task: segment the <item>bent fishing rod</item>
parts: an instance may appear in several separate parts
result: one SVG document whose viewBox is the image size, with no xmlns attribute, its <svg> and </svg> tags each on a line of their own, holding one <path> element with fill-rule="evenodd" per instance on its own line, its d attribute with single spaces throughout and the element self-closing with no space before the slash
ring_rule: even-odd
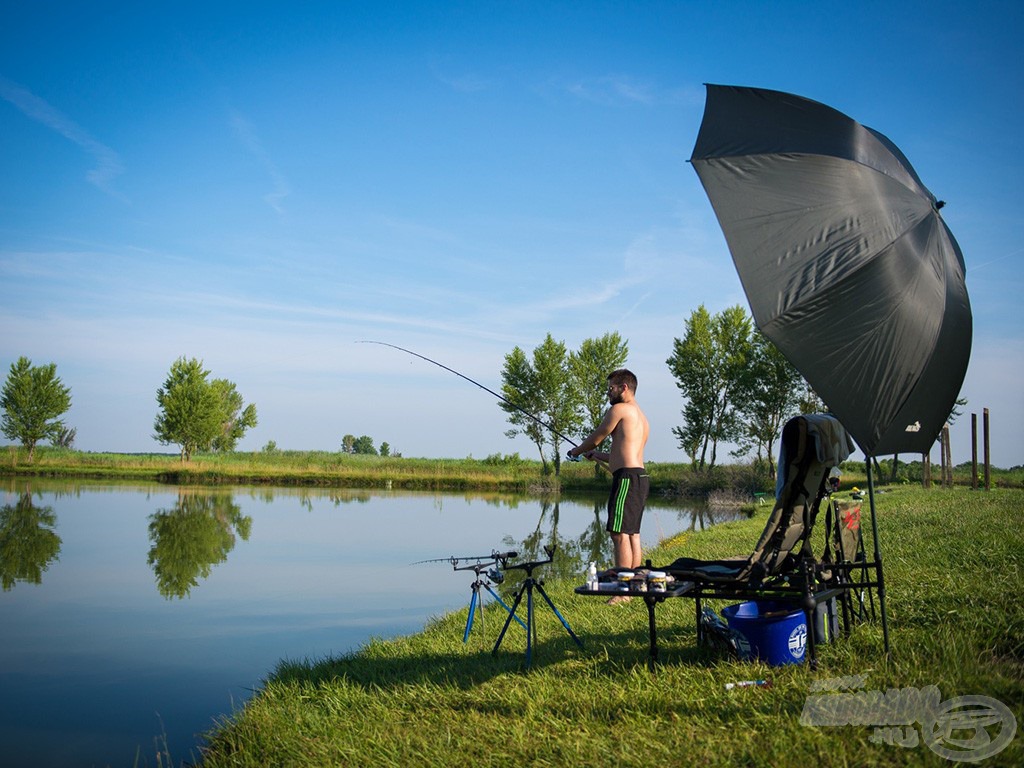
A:
<svg viewBox="0 0 1024 768">
<path fill-rule="evenodd" d="M 572 445 L 574 447 L 578 447 L 578 443 L 565 435 L 543 420 L 496 392 L 463 374 L 437 361 L 405 348 L 385 342 L 369 340 L 363 340 L 355 343 L 364 343 L 375 344 L 392 348 L 404 352 L 441 368 L 458 376 L 492 395 L 537 423 Z M 596 463 L 607 469 L 606 465 L 600 460 L 592 459 Z"/>
</svg>

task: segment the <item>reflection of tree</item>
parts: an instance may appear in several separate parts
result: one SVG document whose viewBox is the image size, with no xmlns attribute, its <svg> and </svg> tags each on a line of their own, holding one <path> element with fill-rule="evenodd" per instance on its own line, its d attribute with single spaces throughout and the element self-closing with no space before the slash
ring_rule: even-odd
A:
<svg viewBox="0 0 1024 768">
<path fill-rule="evenodd" d="M 230 495 L 218 494 L 203 495 L 187 494 L 181 496 L 172 510 L 159 510 L 149 517 L 149 536 L 152 543 L 147 562 L 153 567 L 159 592 L 166 598 L 176 597 L 183 598 L 199 583 L 199 578 L 207 579 L 213 566 L 226 560 L 236 541 L 236 533 L 244 540 L 248 540 L 252 523 L 251 517 L 242 515 L 240 509 Z"/>
<path fill-rule="evenodd" d="M 62 543 L 60 537 L 55 533 L 56 517 L 51 507 L 37 507 L 33 505 L 31 493 L 23 493 L 16 504 L 0 506 L 0 582 L 4 591 L 10 591 L 17 581 L 41 584 L 42 574 L 57 557 Z"/>
<path fill-rule="evenodd" d="M 606 530 L 605 523 L 606 503 L 600 500 L 594 500 L 593 519 L 578 539 L 580 550 L 580 557 L 584 562 L 580 564 L 585 568 L 590 562 L 594 562 L 601 568 L 601 564 L 610 562 L 613 555 L 609 535 Z"/>
<path fill-rule="evenodd" d="M 565 580 L 581 578 L 589 562 L 594 561 L 598 563 L 606 562 L 611 556 L 610 545 L 601 516 L 602 507 L 601 502 L 595 502 L 594 519 L 576 539 L 561 536 L 558 531 L 559 517 L 559 502 L 546 497 L 541 500 L 541 513 L 536 526 L 521 542 L 509 536 L 505 536 L 503 544 L 519 552 L 519 557 L 511 563 L 547 560 L 545 547 L 557 547 L 554 560 L 550 565 L 544 566 L 544 573 L 538 571 L 538 577 Z M 522 574 L 520 570 L 510 572 Z M 518 586 L 513 583 L 512 590 Z M 549 520 L 549 527 L 544 524 Z"/>
</svg>

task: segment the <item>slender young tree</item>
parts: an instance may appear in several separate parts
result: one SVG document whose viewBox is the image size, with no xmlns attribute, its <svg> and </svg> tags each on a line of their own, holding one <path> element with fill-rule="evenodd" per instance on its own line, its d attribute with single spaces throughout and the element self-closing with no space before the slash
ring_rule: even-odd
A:
<svg viewBox="0 0 1024 768">
<path fill-rule="evenodd" d="M 234 383 L 225 379 L 216 379 L 211 382 L 211 386 L 216 393 L 220 402 L 222 423 L 220 432 L 214 439 L 211 446 L 214 451 L 228 452 L 233 451 L 237 444 L 238 440 L 242 438 L 247 430 L 257 425 L 257 414 L 255 404 L 245 405 L 242 396 L 238 391 Z"/>
<path fill-rule="evenodd" d="M 57 441 L 65 432 L 65 424 L 60 418 L 71 406 L 70 389 L 64 385 L 56 374 L 56 365 L 52 363 L 35 367 L 27 357 L 22 356 L 11 366 L 0 397 L 0 406 L 3 412 L 0 422 L 0 431 L 10 439 L 19 441 L 28 451 L 30 461 L 34 460 L 34 449 L 40 440 Z"/>
<path fill-rule="evenodd" d="M 600 424 L 609 405 L 607 395 L 608 374 L 625 366 L 628 355 L 628 343 L 615 331 L 594 339 L 584 339 L 577 352 L 571 352 L 569 356 L 569 369 L 572 385 L 576 390 L 580 408 L 580 415 L 583 427 L 582 431 L 588 433 Z M 606 452 L 611 441 L 608 437 L 598 449 Z M 604 471 L 596 462 L 593 467 L 595 476 L 599 476 Z"/>
<path fill-rule="evenodd" d="M 536 374 L 541 398 L 541 418 L 552 428 L 546 430 L 556 476 L 560 473 L 562 435 L 578 430 L 581 424 L 578 403 L 578 392 L 569 373 L 567 348 L 563 342 L 556 342 L 549 332 L 542 344 L 535 349 L 533 355 L 533 367 Z"/>
<path fill-rule="evenodd" d="M 578 351 L 569 353 L 569 369 L 573 385 L 577 390 L 584 423 L 583 431 L 587 432 L 591 431 L 600 424 L 608 407 L 607 390 L 607 375 L 613 371 L 624 367 L 628 356 L 628 342 L 624 341 L 617 332 L 609 332 L 598 338 L 583 340 Z"/>
<path fill-rule="evenodd" d="M 730 307 L 712 316 L 702 304 L 687 321 L 687 332 L 683 339 L 675 339 L 673 355 L 666 361 L 690 407 L 683 413 L 688 420 L 686 426 L 673 429 L 684 450 L 695 450 L 698 434 L 700 438 L 700 456 L 696 466 L 704 468 L 709 446 L 711 451 L 709 466 L 716 465 L 718 442 L 733 440 L 739 436 L 740 428 L 736 408 L 751 348 L 752 320 L 741 306 Z"/>
<path fill-rule="evenodd" d="M 541 344 L 534 349 L 531 360 L 518 346 L 506 357 L 502 373 L 502 394 L 508 401 L 499 404 L 509 415 L 508 421 L 514 427 L 505 433 L 511 438 L 520 433 L 527 435 L 538 448 L 545 473 L 549 472 L 545 448 L 549 446 L 556 476 L 560 473 L 562 434 L 578 429 L 581 423 L 578 394 L 569 374 L 568 355 L 564 342 L 555 341 L 550 332 Z M 542 425 L 518 409 L 533 415 L 547 426 Z"/>
<path fill-rule="evenodd" d="M 755 447 L 759 458 L 763 454 L 767 458 L 770 478 L 775 479 L 774 444 L 786 419 L 796 413 L 804 383 L 803 377 L 767 337 L 754 327 L 748 365 L 743 373 L 744 378 L 737 401 L 743 428 L 743 434 L 738 444 L 744 452 L 751 446 Z"/>
<path fill-rule="evenodd" d="M 666 362 L 686 403 L 683 412 L 684 424 L 673 428 L 681 449 L 689 455 L 694 469 L 703 469 L 706 457 L 706 451 L 713 419 L 714 401 L 713 397 L 715 376 L 714 371 L 712 332 L 712 317 L 703 303 L 690 315 L 685 324 L 685 333 L 682 339 L 674 338 L 673 353 Z"/>
<path fill-rule="evenodd" d="M 510 439 L 519 434 L 525 435 L 538 448 L 545 475 L 548 471 L 547 457 L 544 451 L 546 436 L 544 429 L 536 420 L 529 418 L 523 411 L 534 415 L 540 408 L 539 382 L 526 354 L 520 347 L 516 346 L 506 357 L 503 365 L 501 394 L 509 402 L 499 402 L 499 406 L 508 414 L 508 421 L 512 426 L 505 434 Z"/>
</svg>

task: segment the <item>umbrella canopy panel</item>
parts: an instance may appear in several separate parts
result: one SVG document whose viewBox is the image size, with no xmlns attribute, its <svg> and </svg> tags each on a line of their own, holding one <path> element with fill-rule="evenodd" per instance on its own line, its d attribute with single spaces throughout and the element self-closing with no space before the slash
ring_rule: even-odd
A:
<svg viewBox="0 0 1024 768">
<path fill-rule="evenodd" d="M 900 151 L 887 138 L 825 105 L 781 92 L 741 87 L 709 85 L 705 114 L 691 160 L 716 212 L 758 327 L 796 367 L 869 456 L 929 450 L 950 413 L 966 373 L 971 343 L 971 312 L 966 290 L 963 254 L 938 212 L 940 206 Z"/>
</svg>

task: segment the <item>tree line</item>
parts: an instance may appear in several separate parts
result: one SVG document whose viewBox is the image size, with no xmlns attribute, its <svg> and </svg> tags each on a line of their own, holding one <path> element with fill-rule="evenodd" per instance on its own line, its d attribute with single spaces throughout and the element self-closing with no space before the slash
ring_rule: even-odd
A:
<svg viewBox="0 0 1024 768">
<path fill-rule="evenodd" d="M 173 362 L 165 380 L 156 395 L 159 410 L 154 422 L 154 438 L 164 445 L 178 444 L 182 461 L 189 461 L 197 451 L 232 452 L 248 430 L 258 424 L 256 405 L 245 403 L 234 382 L 223 378 L 214 378 L 201 360 L 182 356 Z M 71 407 L 71 391 L 56 375 L 56 363 L 34 366 L 29 358 L 22 356 L 11 366 L 0 397 L 0 430 L 7 438 L 18 441 L 28 452 L 31 462 L 37 444 L 46 440 L 56 447 L 71 448 L 77 432 L 68 426 L 62 418 Z M 345 453 L 387 456 L 399 456 L 386 441 L 375 447 L 372 437 L 345 435 L 340 449 Z M 264 451 L 276 451 L 276 444 L 270 441 Z"/>
<path fill-rule="evenodd" d="M 735 443 L 734 458 L 755 451 L 757 461 L 767 460 L 770 474 L 774 475 L 774 444 L 786 419 L 803 410 L 821 410 L 821 405 L 801 375 L 757 328 L 742 306 L 734 306 L 713 315 L 702 305 L 686 320 L 684 337 L 674 339 L 672 353 L 666 362 L 685 401 L 682 424 L 671 428 L 681 450 L 688 456 L 694 469 L 712 468 L 717 461 L 719 444 Z M 505 358 L 502 373 L 502 394 L 508 402 L 500 403 L 513 427 L 505 433 L 510 438 L 522 433 L 536 445 L 545 471 L 559 472 L 564 434 L 586 434 L 599 424 L 608 405 L 606 398 L 607 374 L 627 364 L 628 342 L 612 331 L 597 338 L 583 340 L 578 350 L 568 350 L 563 342 L 556 341 L 550 333 L 529 355 L 517 345 Z"/>
<path fill-rule="evenodd" d="M 211 374 L 198 359 L 181 357 L 172 364 L 166 380 L 156 393 L 159 410 L 154 423 L 154 438 L 164 445 L 179 444 L 182 461 L 188 461 L 196 451 L 233 451 L 247 430 L 257 425 L 256 405 L 245 403 L 235 384 L 227 379 L 210 379 Z M 71 408 L 71 391 L 56 374 L 56 364 L 35 366 L 23 355 L 11 366 L 0 397 L 0 430 L 8 438 L 20 442 L 33 460 L 36 445 L 45 439 L 60 447 L 71 447 L 76 430 L 69 429 L 62 417 Z"/>
<path fill-rule="evenodd" d="M 824 405 L 797 370 L 756 327 L 744 307 L 737 305 L 713 314 L 702 304 L 686 319 L 683 336 L 675 338 L 666 362 L 684 401 L 681 424 L 671 427 L 679 448 L 686 454 L 694 471 L 715 467 L 721 444 L 737 446 L 730 454 L 734 459 L 753 454 L 755 463 L 766 462 L 769 476 L 775 477 L 775 445 L 784 423 L 795 414 L 825 411 Z M 507 437 L 525 436 L 536 446 L 544 473 L 559 474 L 566 434 L 586 434 L 599 424 L 608 405 L 606 398 L 607 374 L 626 365 L 629 345 L 616 331 L 584 340 L 575 351 L 549 334 L 529 353 L 517 346 L 503 358 L 500 407 L 507 413 Z M 200 359 L 176 359 L 163 385 L 156 391 L 159 409 L 152 436 L 163 444 L 178 444 L 185 462 L 197 451 L 232 451 L 248 429 L 257 425 L 256 405 L 245 405 L 233 381 L 212 378 Z M 2 392 L 2 433 L 26 446 L 31 460 L 36 443 L 43 440 L 69 447 L 76 434 L 60 418 L 70 407 L 70 391 L 56 375 L 56 365 L 34 366 L 24 356 L 12 365 Z M 372 437 L 347 435 L 341 440 L 343 453 L 400 457 L 386 441 L 375 447 Z M 265 450 L 277 450 L 272 440 Z"/>
</svg>

